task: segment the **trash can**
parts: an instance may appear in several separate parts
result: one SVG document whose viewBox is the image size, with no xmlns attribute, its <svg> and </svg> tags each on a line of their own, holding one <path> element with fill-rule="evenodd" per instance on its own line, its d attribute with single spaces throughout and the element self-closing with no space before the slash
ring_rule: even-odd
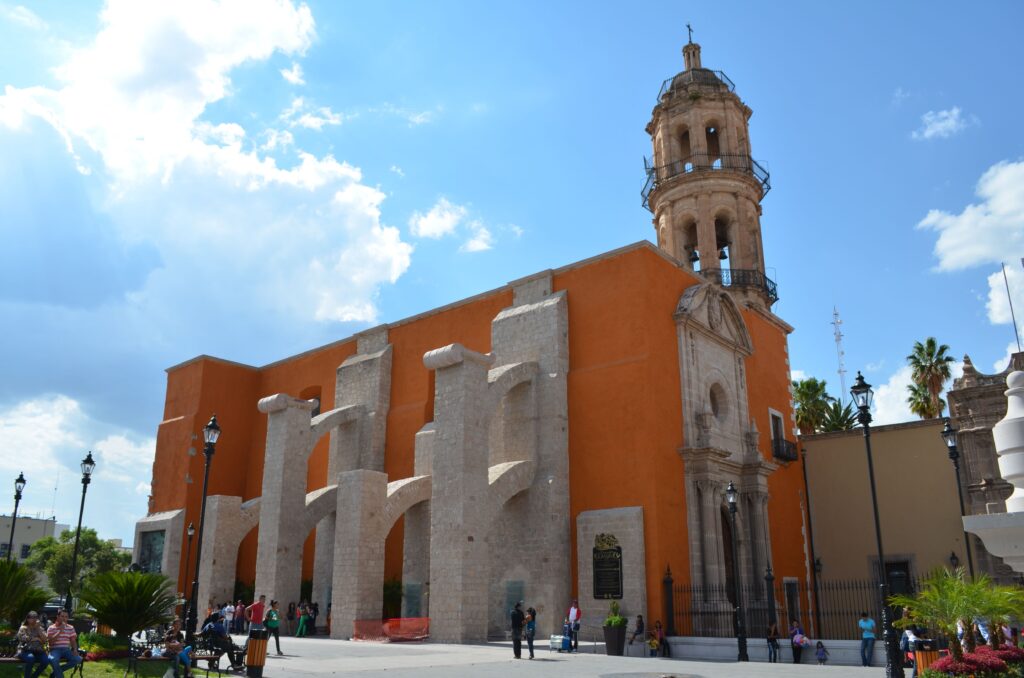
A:
<svg viewBox="0 0 1024 678">
<path fill-rule="evenodd" d="M 246 667 L 246 675 L 251 678 L 262 678 L 266 661 L 269 632 L 264 628 L 259 629 L 250 629 L 246 649 L 245 663 Z"/>
</svg>

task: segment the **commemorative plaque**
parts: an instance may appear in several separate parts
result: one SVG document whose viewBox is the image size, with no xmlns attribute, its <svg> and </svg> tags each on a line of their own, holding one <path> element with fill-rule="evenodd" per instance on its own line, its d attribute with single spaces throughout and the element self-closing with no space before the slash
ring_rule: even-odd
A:
<svg viewBox="0 0 1024 678">
<path fill-rule="evenodd" d="M 593 551 L 593 595 L 595 599 L 623 599 L 622 549 L 614 535 L 603 533 L 596 536 Z"/>
</svg>

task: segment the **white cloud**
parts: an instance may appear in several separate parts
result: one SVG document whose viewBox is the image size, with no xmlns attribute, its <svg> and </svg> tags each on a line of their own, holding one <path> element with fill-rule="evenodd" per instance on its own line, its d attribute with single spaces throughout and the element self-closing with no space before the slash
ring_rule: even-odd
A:
<svg viewBox="0 0 1024 678">
<path fill-rule="evenodd" d="M 282 150 L 294 144 L 294 137 L 291 132 L 284 130 L 268 129 L 264 131 L 262 136 L 267 140 L 259 146 L 261 150 L 271 151 L 280 149 Z"/>
<path fill-rule="evenodd" d="M 464 252 L 478 252 L 492 249 L 494 240 L 490 231 L 478 220 L 474 220 L 468 225 L 471 235 L 459 249 Z"/>
<path fill-rule="evenodd" d="M 11 22 L 30 29 L 38 31 L 44 31 L 48 29 L 48 24 L 31 10 L 21 5 L 16 5 L 12 7 L 8 5 L 0 4 L 0 16 Z"/>
<path fill-rule="evenodd" d="M 343 121 L 342 114 L 333 112 L 329 107 L 312 107 L 301 97 L 296 97 L 287 109 L 282 112 L 280 119 L 293 127 L 301 127 L 321 132 L 324 126 L 333 126 L 340 125 Z"/>
<path fill-rule="evenodd" d="M 894 91 L 891 97 L 891 105 L 898 108 L 904 101 L 910 97 L 910 93 L 901 87 L 897 87 Z"/>
<path fill-rule="evenodd" d="M 249 313 L 254 323 L 269 312 L 287 320 L 375 320 L 375 297 L 381 284 L 393 282 L 409 265 L 412 247 L 401 241 L 399 231 L 382 223 L 379 192 L 362 184 L 361 170 L 329 155 L 321 157 L 299 150 L 291 167 L 261 153 L 294 144 L 290 131 L 262 130 L 252 135 L 238 122 L 209 123 L 202 118 L 208 106 L 231 94 L 230 71 L 243 63 L 268 59 L 274 52 L 301 56 L 316 36 L 310 8 L 284 0 L 235 0 L 145 5 L 128 0 L 110 0 L 101 14 L 99 32 L 91 43 L 72 52 L 56 72 L 60 87 L 7 88 L 0 98 L 0 124 L 25 134 L 39 134 L 39 119 L 54 129 L 82 171 L 97 169 L 101 185 L 89 188 L 109 191 L 100 208 L 124 241 L 150 243 L 159 254 L 160 266 L 150 273 L 142 288 L 126 292 L 123 307 L 114 312 L 140 325 L 182 322 L 189 312 L 177 299 L 193 295 L 199 280 L 207 297 L 234 316 Z M 288 125 L 313 129 L 340 124 L 341 115 L 296 98 L 289 109 Z M 249 139 L 266 139 L 259 148 Z"/>
<path fill-rule="evenodd" d="M 155 438 L 140 438 L 134 434 L 111 426 L 90 416 L 79 401 L 61 393 L 30 398 L 0 410 L 0 438 L 11 454 L 0 455 L 0 474 L 7 477 L 24 471 L 27 482 L 22 509 L 24 514 L 50 516 L 51 502 L 59 522 L 74 523 L 78 512 L 80 461 L 91 450 L 97 465 L 90 487 L 90 496 L 102 495 L 105 511 L 91 510 L 87 501 L 86 520 L 88 525 L 99 528 L 101 535 L 120 536 L 132 534 L 134 521 L 145 509 L 129 492 L 137 492 L 141 485 L 148 487 L 155 447 Z M 55 498 L 53 491 L 55 485 L 58 491 Z"/>
<path fill-rule="evenodd" d="M 968 126 L 968 121 L 963 118 L 959 107 L 953 107 L 952 109 L 936 111 L 929 111 L 921 116 L 922 126 L 911 133 L 911 137 L 916 140 L 929 140 L 935 138 L 948 138 L 960 132 Z"/>
<path fill-rule="evenodd" d="M 440 106 L 433 111 L 429 110 L 418 111 L 406 108 L 400 107 L 390 103 L 384 103 L 382 105 L 368 109 L 368 113 L 376 113 L 396 116 L 404 119 L 408 122 L 409 127 L 413 127 L 429 123 L 434 121 L 435 113 L 442 111 Z"/>
<path fill-rule="evenodd" d="M 916 420 L 917 416 L 911 413 L 907 400 L 909 395 L 908 387 L 911 383 L 912 369 L 908 366 L 904 365 L 893 374 L 886 383 L 875 387 L 873 425 L 879 425 L 890 424 Z"/>
<path fill-rule="evenodd" d="M 987 279 L 989 287 L 988 299 L 986 303 L 986 307 L 989 321 L 993 324 L 1012 324 L 1014 313 L 1011 313 L 1010 298 L 1012 298 L 1014 312 L 1018 314 L 1018 320 L 1024 319 L 1020 314 L 1024 313 L 1024 272 L 1016 266 L 1017 262 L 1005 267 L 1005 281 L 1002 269 L 993 273 Z M 1009 298 L 1007 284 L 1009 288 Z"/>
<path fill-rule="evenodd" d="M 391 172 L 403 178 L 405 177 L 405 173 L 403 169 L 396 165 L 391 165 L 389 169 Z"/>
<path fill-rule="evenodd" d="M 792 381 L 800 381 L 806 379 L 808 375 L 804 370 L 797 369 L 793 369 L 790 373 Z"/>
<path fill-rule="evenodd" d="M 939 261 L 938 269 L 944 271 L 960 270 L 987 263 L 999 263 L 1004 257 L 1024 255 L 1024 162 L 1004 162 L 991 166 L 979 179 L 975 192 L 980 201 L 965 207 L 961 213 L 955 214 L 939 210 L 932 210 L 918 223 L 918 228 L 930 228 L 940 233 L 933 250 Z"/>
<path fill-rule="evenodd" d="M 1014 353 L 1018 352 L 1016 341 L 1007 344 L 1006 352 L 1004 356 L 998 359 L 993 365 L 993 374 L 997 374 L 1002 372 L 1007 369 Z"/>
<path fill-rule="evenodd" d="M 885 363 L 885 359 L 881 359 L 876 362 L 871 362 L 867 363 L 865 367 L 865 371 L 874 372 L 880 371 L 884 367 Z"/>
<path fill-rule="evenodd" d="M 463 206 L 452 203 L 442 196 L 426 214 L 415 211 L 408 221 L 413 236 L 437 239 L 454 232 L 467 214 L 467 208 Z"/>
<path fill-rule="evenodd" d="M 305 81 L 303 77 L 303 72 L 300 64 L 294 61 L 290 69 L 280 69 L 280 73 L 286 81 L 294 85 L 304 85 Z"/>
</svg>

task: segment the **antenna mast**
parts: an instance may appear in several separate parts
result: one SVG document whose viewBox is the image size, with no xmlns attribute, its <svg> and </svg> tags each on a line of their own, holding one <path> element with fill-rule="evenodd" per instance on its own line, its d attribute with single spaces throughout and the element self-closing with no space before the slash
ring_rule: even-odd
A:
<svg viewBox="0 0 1024 678">
<path fill-rule="evenodd" d="M 840 328 L 842 321 L 836 307 L 834 307 L 832 324 L 834 328 L 834 340 L 836 345 L 838 364 L 838 373 L 840 380 L 840 404 L 844 404 L 845 394 L 846 394 L 845 377 L 847 371 L 845 367 L 845 353 L 842 347 L 843 334 Z"/>
<path fill-rule="evenodd" d="M 51 506 L 51 517 L 55 519 L 55 506 L 58 490 L 60 473 L 58 469 L 57 476 L 55 482 L 53 498 Z"/>
</svg>

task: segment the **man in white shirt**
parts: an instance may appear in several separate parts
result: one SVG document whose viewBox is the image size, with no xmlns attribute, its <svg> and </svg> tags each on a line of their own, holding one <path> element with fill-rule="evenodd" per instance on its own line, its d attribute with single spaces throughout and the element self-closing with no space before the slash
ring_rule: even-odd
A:
<svg viewBox="0 0 1024 678">
<path fill-rule="evenodd" d="M 233 628 L 234 606 L 230 601 L 225 604 L 222 610 L 222 613 L 225 619 L 225 627 L 229 630 Z"/>
<path fill-rule="evenodd" d="M 578 636 L 582 617 L 582 613 L 578 605 L 578 601 L 574 598 L 566 615 L 569 622 L 571 633 L 571 652 L 578 651 Z"/>
</svg>

